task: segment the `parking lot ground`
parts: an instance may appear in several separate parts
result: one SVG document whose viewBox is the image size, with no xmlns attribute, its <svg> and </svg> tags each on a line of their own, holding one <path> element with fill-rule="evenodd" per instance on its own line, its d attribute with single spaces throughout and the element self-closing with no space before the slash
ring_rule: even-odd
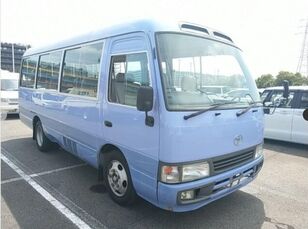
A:
<svg viewBox="0 0 308 229">
<path fill-rule="evenodd" d="M 61 149 L 55 149 L 47 153 L 39 152 L 32 138 L 32 133 L 30 129 L 23 125 L 16 116 L 1 122 L 2 131 L 1 142 L 2 155 L 1 168 L 1 202 L 2 206 L 1 223 L 2 228 L 77 228 L 78 223 L 82 222 L 85 228 L 236 228 L 274 228 L 279 229 L 308 228 L 308 147 L 304 145 L 294 144 L 275 141 L 265 141 L 265 161 L 264 166 L 257 179 L 246 187 L 228 196 L 195 211 L 184 213 L 175 213 L 162 210 L 141 199 L 134 206 L 122 207 L 114 203 L 109 197 L 103 185 L 97 181 L 97 171 L 74 156 Z M 15 169 L 8 165 L 10 161 Z"/>
</svg>

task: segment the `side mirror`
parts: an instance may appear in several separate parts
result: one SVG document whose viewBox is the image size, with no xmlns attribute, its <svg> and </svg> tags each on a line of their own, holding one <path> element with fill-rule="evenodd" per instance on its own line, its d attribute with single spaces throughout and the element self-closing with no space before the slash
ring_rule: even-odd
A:
<svg viewBox="0 0 308 229">
<path fill-rule="evenodd" d="M 286 80 L 283 81 L 283 86 L 284 90 L 283 93 L 283 97 L 287 99 L 289 96 L 289 82 Z"/>
<path fill-rule="evenodd" d="M 145 122 L 146 125 L 150 126 L 154 126 L 154 118 L 148 115 L 148 112 L 152 110 L 153 106 L 153 88 L 148 86 L 142 86 L 138 89 L 137 98 L 137 109 L 140 111 L 144 111 L 146 115 Z"/>
<path fill-rule="evenodd" d="M 152 110 L 153 106 L 153 88 L 148 86 L 142 86 L 138 89 L 137 98 L 137 108 L 139 111 L 143 111 L 147 112 Z"/>
<path fill-rule="evenodd" d="M 304 110 L 303 114 L 303 118 L 307 121 L 308 121 L 308 108 Z"/>
</svg>

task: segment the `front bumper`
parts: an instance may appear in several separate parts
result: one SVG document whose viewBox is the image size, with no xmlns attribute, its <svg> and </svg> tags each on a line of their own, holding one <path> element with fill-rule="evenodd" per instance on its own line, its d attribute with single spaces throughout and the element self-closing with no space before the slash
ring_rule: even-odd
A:
<svg viewBox="0 0 308 229">
<path fill-rule="evenodd" d="M 18 114 L 19 112 L 19 108 L 18 104 L 16 105 L 2 105 L 0 108 L 1 108 L 1 112 L 3 113 L 12 114 Z"/>
<path fill-rule="evenodd" d="M 158 204 L 161 208 L 172 211 L 181 212 L 194 210 L 199 208 L 213 201 L 223 197 L 235 191 L 251 182 L 257 175 L 261 169 L 263 164 L 263 156 L 259 158 L 246 164 L 223 173 L 203 179 L 191 182 L 179 184 L 167 184 L 160 182 L 158 184 Z M 199 193 L 194 200 L 186 201 L 181 201 L 179 194 L 181 191 L 192 190 L 192 189 L 197 190 L 197 193 Z"/>
</svg>

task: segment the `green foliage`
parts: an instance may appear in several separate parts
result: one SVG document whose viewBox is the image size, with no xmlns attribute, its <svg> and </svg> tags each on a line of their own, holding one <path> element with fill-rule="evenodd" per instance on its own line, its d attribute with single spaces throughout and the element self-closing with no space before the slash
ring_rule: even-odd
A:
<svg viewBox="0 0 308 229">
<path fill-rule="evenodd" d="M 261 75 L 261 77 L 259 77 L 256 81 L 257 87 L 260 88 L 264 88 L 274 86 L 275 79 L 274 78 L 271 74 L 267 74 L 265 75 Z"/>
<path fill-rule="evenodd" d="M 308 85 L 308 77 L 305 77 L 303 76 L 299 73 L 294 73 L 296 74 L 286 71 L 280 71 L 276 77 L 272 76 L 271 74 L 261 75 L 262 76 L 256 79 L 256 83 L 258 88 L 264 88 L 274 86 L 281 86 L 283 85 L 283 81 L 285 80 L 289 81 L 289 85 L 297 86 L 304 85 Z"/>
<path fill-rule="evenodd" d="M 289 81 L 289 84 L 295 86 L 303 85 L 305 80 L 305 78 L 301 76 L 300 72 L 295 74 L 290 72 L 284 71 L 280 71 L 276 77 L 275 84 L 275 85 L 280 86 L 284 84 L 282 82 L 285 80 Z"/>
</svg>

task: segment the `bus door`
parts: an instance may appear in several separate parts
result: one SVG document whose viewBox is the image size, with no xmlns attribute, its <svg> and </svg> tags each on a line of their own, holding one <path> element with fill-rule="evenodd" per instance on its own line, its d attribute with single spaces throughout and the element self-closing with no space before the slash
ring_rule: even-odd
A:
<svg viewBox="0 0 308 229">
<path fill-rule="evenodd" d="M 107 141 L 119 147 L 123 152 L 128 162 L 134 185 L 139 187 L 135 190 L 144 190 L 144 193 L 138 193 L 141 195 L 152 199 L 156 194 L 159 141 L 159 120 L 157 98 L 155 91 L 155 85 L 152 56 L 150 45 L 148 41 L 144 35 L 140 33 L 133 35 L 129 35 L 113 38 L 110 42 L 107 66 L 109 71 L 105 73 L 108 75 L 108 82 L 106 82 L 106 98 L 103 107 L 102 121 L 104 130 L 104 136 Z M 153 109 L 149 113 L 154 119 L 154 126 L 149 126 L 145 124 L 145 112 L 137 111 L 136 105 L 138 88 L 142 86 L 150 86 L 154 88 L 154 104 Z"/>
</svg>

